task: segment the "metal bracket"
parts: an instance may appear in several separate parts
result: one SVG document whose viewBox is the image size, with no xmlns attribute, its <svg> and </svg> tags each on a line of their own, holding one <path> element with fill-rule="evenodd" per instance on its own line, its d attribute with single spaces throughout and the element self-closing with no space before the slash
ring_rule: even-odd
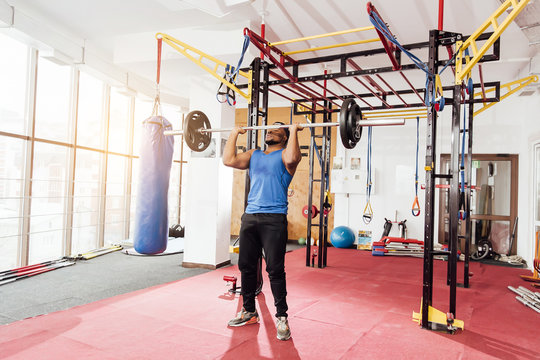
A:
<svg viewBox="0 0 540 360">
<path fill-rule="evenodd" d="M 500 96 L 499 102 L 523 88 L 534 82 L 538 81 L 538 75 L 530 75 L 530 76 L 511 82 L 504 84 L 500 85 L 500 89 L 504 89 L 508 92 Z M 475 117 L 479 114 L 497 103 L 498 102 L 482 102 L 482 107 L 474 112 Z M 474 98 L 480 98 L 483 96 L 482 91 L 474 94 Z M 485 94 L 497 90 L 494 88 L 485 90 Z"/>
<path fill-rule="evenodd" d="M 462 45 L 458 55 L 462 58 L 463 52 L 470 48 L 472 51 L 472 58 L 462 69 L 461 62 L 458 63 L 456 58 L 456 67 L 455 84 L 461 84 L 466 77 L 468 76 L 472 69 L 487 51 L 501 35 L 509 25 L 524 8 L 530 0 L 506 0 Z M 479 36 L 483 34 L 490 26 L 494 29 L 493 33 L 479 50 L 476 41 Z M 505 19 L 499 24 L 497 19 L 508 11 L 507 10 L 511 7 L 513 9 L 509 11 Z"/>
<path fill-rule="evenodd" d="M 246 71 L 239 70 L 238 74 L 246 79 L 248 87 L 246 92 L 242 91 L 234 84 L 224 79 L 223 76 L 218 73 L 218 68 L 222 67 L 224 72 L 228 64 L 189 45 L 171 36 L 161 33 L 157 33 L 156 38 L 162 38 L 163 41 L 172 47 L 193 62 L 216 78 L 222 83 L 246 99 L 251 103 L 252 74 L 252 70 Z M 203 63 L 203 59 L 215 64 L 212 68 Z"/>
</svg>

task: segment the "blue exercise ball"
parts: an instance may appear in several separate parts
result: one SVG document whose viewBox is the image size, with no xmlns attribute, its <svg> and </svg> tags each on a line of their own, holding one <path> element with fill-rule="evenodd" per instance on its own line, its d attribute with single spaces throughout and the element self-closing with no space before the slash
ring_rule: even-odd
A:
<svg viewBox="0 0 540 360">
<path fill-rule="evenodd" d="M 352 229 L 348 227 L 344 226 L 338 226 L 332 230 L 330 237 L 331 242 L 334 247 L 339 248 L 347 248 L 351 247 L 354 243 L 355 239 L 355 235 Z"/>
</svg>

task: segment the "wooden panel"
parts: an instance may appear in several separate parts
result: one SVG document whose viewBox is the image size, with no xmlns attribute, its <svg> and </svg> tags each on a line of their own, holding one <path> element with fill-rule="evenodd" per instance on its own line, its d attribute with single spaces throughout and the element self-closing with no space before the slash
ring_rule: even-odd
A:
<svg viewBox="0 0 540 360">
<path fill-rule="evenodd" d="M 303 157 L 298 167 L 290 186 L 294 193 L 289 198 L 288 217 L 289 227 L 288 225 L 289 239 L 295 240 L 301 237 L 306 237 L 307 229 L 307 219 L 303 217 L 302 212 L 303 207 L 307 205 L 309 186 L 309 157 Z M 240 218 L 243 213 L 244 207 L 244 201 L 245 181 L 246 171 L 234 170 L 233 190 L 233 200 L 231 216 L 231 234 L 237 236 L 240 229 Z M 286 123 L 290 123 L 290 108 L 271 108 L 269 111 L 269 124 L 279 121 Z M 247 109 L 236 109 L 236 126 L 244 126 L 247 124 Z M 299 142 L 301 146 L 310 144 L 310 133 L 309 129 L 305 129 L 299 133 Z M 319 183 L 314 183 L 313 204 L 319 208 L 319 201 L 320 187 Z M 335 146 L 336 136 L 338 129 L 334 127 L 332 133 L 331 161 L 335 153 Z M 320 171 L 317 158 L 315 158 L 314 174 L 314 178 L 318 178 Z M 293 123 L 305 123 L 306 119 L 302 116 L 293 116 Z M 238 146 L 245 146 L 246 142 L 246 136 L 240 135 L 238 139 Z M 312 227 L 312 237 L 317 240 L 319 237 L 319 232 L 318 227 Z M 329 216 L 329 232 L 333 227 L 333 211 Z M 323 117 L 319 116 L 316 122 L 321 122 Z M 312 222 L 319 222 L 319 217 L 317 216 Z M 318 134 L 322 133 L 322 129 L 315 129 Z M 320 144 L 322 139 L 316 140 Z M 308 150 L 301 150 L 307 154 Z M 332 199 L 333 204 L 333 195 L 331 195 Z"/>
</svg>

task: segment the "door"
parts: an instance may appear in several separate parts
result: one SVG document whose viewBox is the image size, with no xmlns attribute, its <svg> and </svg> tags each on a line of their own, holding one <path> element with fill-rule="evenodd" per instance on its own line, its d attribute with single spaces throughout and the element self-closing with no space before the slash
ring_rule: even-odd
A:
<svg viewBox="0 0 540 360">
<path fill-rule="evenodd" d="M 517 225 L 518 155 L 506 154 L 473 154 L 471 181 L 473 185 L 471 195 L 472 244 L 478 244 L 481 240 L 488 240 L 493 246 L 493 251 L 499 254 L 516 254 Z M 439 187 L 439 243 L 448 243 L 449 220 L 448 207 L 448 189 Z M 448 173 L 449 163 L 450 158 L 449 154 L 441 154 L 441 173 Z M 459 228 L 459 235 L 465 235 L 465 222 L 460 221 Z M 460 251 L 464 250 L 464 240 L 460 240 L 459 245 Z M 465 159 L 465 168 L 468 172 L 468 159 Z M 476 246 L 471 246 L 471 252 L 475 252 Z M 464 178 L 467 179 L 467 172 Z"/>
</svg>

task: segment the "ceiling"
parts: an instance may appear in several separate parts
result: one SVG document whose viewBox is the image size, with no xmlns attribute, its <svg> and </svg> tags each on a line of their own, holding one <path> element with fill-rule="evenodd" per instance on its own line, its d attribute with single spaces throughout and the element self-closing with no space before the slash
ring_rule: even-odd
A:
<svg viewBox="0 0 540 360">
<path fill-rule="evenodd" d="M 372 25 L 365 10 L 367 1 L 349 0 L 161 0 L 91 0 L 84 1 L 62 0 L 0 0 L 73 39 L 83 40 L 86 52 L 91 52 L 131 74 L 153 81 L 156 75 L 156 32 L 168 34 L 228 63 L 236 65 L 241 51 L 244 27 L 249 27 L 259 33 L 263 18 L 266 25 L 266 37 L 270 42 Z M 536 71 L 532 68 L 539 50 L 540 0 L 533 0 L 501 36 L 501 62 L 483 64 L 484 80 L 507 82 Z M 439 0 L 375 0 L 373 3 L 401 44 L 428 41 L 428 31 L 437 27 Z M 444 29 L 468 35 L 482 24 L 503 0 L 447 0 L 444 9 Z M 190 77 L 205 76 L 204 71 L 170 47 L 164 44 L 161 80 L 161 90 L 182 98 L 189 98 Z M 375 32 L 356 33 L 280 46 L 285 51 L 376 37 Z M 381 47 L 380 42 L 294 55 L 295 59 Z M 391 65 L 386 56 L 357 60 L 362 67 Z M 424 87 L 425 77 L 420 71 L 410 71 L 406 73 L 416 87 Z M 394 74 L 388 74 L 384 78 L 397 89 L 405 88 L 405 84 Z M 242 63 L 247 66 L 258 52 L 252 44 Z M 321 73 L 323 67 L 315 66 L 310 71 Z M 427 52 L 423 51 L 417 54 L 425 59 Z M 473 72 L 474 81 L 478 81 L 478 72 Z M 358 86 L 354 89 L 363 92 Z M 450 81 L 450 74 L 445 81 Z"/>
</svg>

